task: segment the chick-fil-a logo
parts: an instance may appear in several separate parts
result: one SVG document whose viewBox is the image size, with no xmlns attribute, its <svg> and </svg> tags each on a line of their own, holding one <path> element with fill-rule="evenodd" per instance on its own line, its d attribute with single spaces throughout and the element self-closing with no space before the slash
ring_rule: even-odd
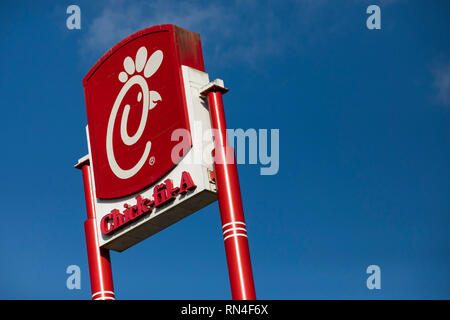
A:
<svg viewBox="0 0 450 320">
<path fill-rule="evenodd" d="M 140 158 L 132 168 L 124 169 L 117 163 L 114 153 L 113 139 L 114 127 L 119 109 L 127 92 L 136 84 L 141 88 L 136 97 L 137 101 L 142 103 L 142 110 L 141 119 L 137 130 L 131 137 L 128 133 L 127 126 L 130 109 L 130 104 L 125 104 L 120 124 L 120 135 L 122 140 L 125 145 L 130 146 L 134 145 L 141 137 L 147 124 L 149 110 L 153 109 L 162 98 L 158 92 L 149 90 L 147 79 L 157 72 L 163 60 L 163 52 L 160 50 L 153 52 L 147 61 L 148 53 L 146 48 L 143 46 L 137 50 L 135 62 L 131 57 L 127 56 L 123 62 L 124 71 L 119 73 L 118 80 L 124 84 L 117 96 L 111 111 L 108 122 L 106 140 L 106 148 L 108 163 L 113 173 L 120 179 L 127 179 L 135 175 L 143 166 L 148 158 L 151 148 L 151 141 L 147 141 L 145 147 L 144 151 Z"/>
<path fill-rule="evenodd" d="M 83 79 L 87 112 L 89 149 L 95 187 L 95 196 L 100 199 L 115 199 L 138 193 L 155 184 L 177 166 L 192 145 L 192 141 L 186 150 L 173 160 L 172 151 L 178 142 L 171 139 L 172 132 L 177 129 L 190 130 L 190 119 L 188 111 L 182 65 L 204 71 L 199 35 L 172 25 L 162 25 L 144 29 L 122 40 L 105 53 L 89 71 Z"/>
<path fill-rule="evenodd" d="M 178 187 L 174 187 L 171 179 L 167 179 L 162 183 L 153 187 L 153 200 L 142 197 L 142 194 L 135 197 L 137 205 L 131 206 L 127 203 L 124 204 L 124 209 L 122 214 L 118 209 L 113 209 L 110 213 L 105 215 L 101 220 L 100 227 L 102 234 L 109 235 L 121 228 L 129 224 L 133 221 L 140 219 L 142 216 L 150 214 L 154 208 L 159 208 L 167 205 L 175 200 L 178 195 L 184 195 L 189 192 L 191 192 L 197 188 L 189 172 L 183 170 L 181 177 L 181 181 Z"/>
</svg>

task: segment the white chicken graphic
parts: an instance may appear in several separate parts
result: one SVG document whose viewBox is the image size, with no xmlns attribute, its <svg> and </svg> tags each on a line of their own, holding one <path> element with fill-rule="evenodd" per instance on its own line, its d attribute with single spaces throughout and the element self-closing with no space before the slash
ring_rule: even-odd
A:
<svg viewBox="0 0 450 320">
<path fill-rule="evenodd" d="M 128 179 L 135 175 L 144 165 L 149 155 L 151 147 L 151 141 L 147 141 L 144 151 L 139 161 L 130 169 L 124 169 L 119 166 L 114 156 L 113 141 L 114 126 L 117 115 L 123 99 L 131 87 L 135 85 L 140 86 L 140 90 L 136 98 L 138 102 L 142 102 L 142 113 L 140 123 L 138 129 L 134 135 L 129 136 L 127 129 L 128 116 L 130 111 L 130 105 L 126 104 L 124 108 L 121 120 L 120 131 L 121 138 L 125 145 L 131 146 L 135 144 L 141 137 L 147 123 L 148 111 L 154 108 L 162 99 L 158 92 L 149 90 L 149 88 L 146 80 L 156 73 L 163 61 L 163 52 L 160 50 L 155 51 L 147 60 L 148 53 L 146 48 L 143 46 L 138 49 L 135 60 L 127 55 L 123 62 L 124 71 L 120 72 L 118 76 L 119 81 L 124 84 L 117 97 L 112 108 L 107 127 L 106 147 L 108 162 L 113 173 L 120 179 Z"/>
</svg>

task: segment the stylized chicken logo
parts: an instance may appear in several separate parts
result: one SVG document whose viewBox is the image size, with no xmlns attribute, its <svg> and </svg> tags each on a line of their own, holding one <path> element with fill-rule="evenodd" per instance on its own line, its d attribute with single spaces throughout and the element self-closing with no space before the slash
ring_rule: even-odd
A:
<svg viewBox="0 0 450 320">
<path fill-rule="evenodd" d="M 163 60 L 163 52 L 160 50 L 155 51 L 147 60 L 147 50 L 143 45 L 137 51 L 135 60 L 128 56 L 124 59 L 123 63 L 124 71 L 120 72 L 118 78 L 124 84 L 117 97 L 114 103 L 110 114 L 107 128 L 106 143 L 106 148 L 108 163 L 113 173 L 120 179 L 127 179 L 134 176 L 144 165 L 150 153 L 151 145 L 151 141 L 146 142 L 145 149 L 139 161 L 130 169 L 124 169 L 119 166 L 114 155 L 113 138 L 114 126 L 119 109 L 125 96 L 131 87 L 138 85 L 140 90 L 136 98 L 138 102 L 142 102 L 142 113 L 140 122 L 137 130 L 134 135 L 130 136 L 127 130 L 128 117 L 130 110 L 130 104 L 125 104 L 120 125 L 120 135 L 124 144 L 128 146 L 134 145 L 141 137 L 147 124 L 148 115 L 148 111 L 154 108 L 162 99 L 159 93 L 155 91 L 150 91 L 146 80 L 156 73 L 160 66 Z"/>
</svg>

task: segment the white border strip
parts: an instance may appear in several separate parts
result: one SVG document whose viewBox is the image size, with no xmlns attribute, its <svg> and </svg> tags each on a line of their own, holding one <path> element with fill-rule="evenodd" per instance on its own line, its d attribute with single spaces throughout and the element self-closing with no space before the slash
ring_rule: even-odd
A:
<svg viewBox="0 0 450 320">
<path fill-rule="evenodd" d="M 228 223 L 227 223 L 221 227 L 224 228 L 229 225 L 234 224 L 241 224 L 245 226 L 246 224 L 243 222 L 230 222 Z"/>
<path fill-rule="evenodd" d="M 97 301 L 98 300 L 115 300 L 115 298 L 111 297 L 99 297 L 101 298 L 93 299 Z"/>
<path fill-rule="evenodd" d="M 112 291 L 101 291 L 97 292 L 93 294 L 92 293 L 92 297 L 93 299 L 96 295 L 105 294 L 111 294 L 115 296 L 115 293 Z"/>
<path fill-rule="evenodd" d="M 242 230 L 246 232 L 247 232 L 246 228 L 243 228 L 234 227 L 230 228 L 224 231 L 223 234 L 224 236 L 226 232 L 227 233 L 231 231 L 238 230 Z"/>
<path fill-rule="evenodd" d="M 224 241 L 229 238 L 234 236 L 238 237 L 236 236 L 243 236 L 248 238 L 246 234 L 243 234 L 239 233 L 237 234 L 232 234 L 225 237 L 224 236 Z"/>
</svg>

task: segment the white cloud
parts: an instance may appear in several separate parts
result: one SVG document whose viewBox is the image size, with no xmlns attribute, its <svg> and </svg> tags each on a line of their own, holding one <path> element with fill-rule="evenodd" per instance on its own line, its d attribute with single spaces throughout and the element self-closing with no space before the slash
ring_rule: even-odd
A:
<svg viewBox="0 0 450 320">
<path fill-rule="evenodd" d="M 136 2 L 116 0 L 109 0 L 105 5 L 98 16 L 94 18 L 90 24 L 86 26 L 86 34 L 81 40 L 81 53 L 85 56 L 90 56 L 94 55 L 98 57 L 123 38 L 141 29 L 155 25 L 164 24 L 174 24 L 187 29 L 198 32 L 202 29 L 207 28 L 207 34 L 217 30 L 220 26 L 224 25 L 225 18 L 220 7 L 213 4 L 207 4 L 203 6 L 185 2 L 178 3 L 169 1 L 158 0 L 156 1 L 136 1 Z M 204 32 L 201 37 L 204 38 Z"/>
<path fill-rule="evenodd" d="M 274 0 L 235 0 L 225 2 L 156 0 L 150 1 L 139 0 L 135 1 L 110 0 L 103 3 L 98 15 L 89 22 L 84 21 L 84 35 L 80 43 L 80 53 L 92 63 L 121 39 L 145 27 L 162 24 L 174 24 L 192 31 L 200 33 L 204 50 L 206 65 L 225 66 L 231 63 L 257 67 L 259 60 L 267 58 L 280 58 L 286 53 L 300 50 L 310 43 L 326 41 L 327 36 L 348 28 L 341 16 L 343 9 L 330 0 L 284 0 L 283 5 Z M 384 0 L 390 3 L 402 0 Z M 366 12 L 361 12 L 362 20 Z"/>
<path fill-rule="evenodd" d="M 89 23 L 85 22 L 85 33 L 80 41 L 80 51 L 83 58 L 87 58 L 91 62 L 98 58 L 116 43 L 125 37 L 145 27 L 162 24 L 174 24 L 192 31 L 200 33 L 206 62 L 216 65 L 226 65 L 231 60 L 235 62 L 240 61 L 245 64 L 253 64 L 255 59 L 280 54 L 294 45 L 298 46 L 301 42 L 296 39 L 298 32 L 308 33 L 312 30 L 306 28 L 306 24 L 315 24 L 311 18 L 327 2 L 323 0 L 305 0 L 300 2 L 292 1 L 291 19 L 300 24 L 302 28 L 292 25 L 286 28 L 286 17 L 273 12 L 280 6 L 276 1 L 237 0 L 222 3 L 214 2 L 157 0 L 153 1 L 138 1 L 108 0 L 97 15 Z"/>
<path fill-rule="evenodd" d="M 436 91 L 436 100 L 440 103 L 446 105 L 450 105 L 450 63 L 441 63 L 434 67 L 432 71 L 434 78 L 433 85 Z"/>
</svg>

